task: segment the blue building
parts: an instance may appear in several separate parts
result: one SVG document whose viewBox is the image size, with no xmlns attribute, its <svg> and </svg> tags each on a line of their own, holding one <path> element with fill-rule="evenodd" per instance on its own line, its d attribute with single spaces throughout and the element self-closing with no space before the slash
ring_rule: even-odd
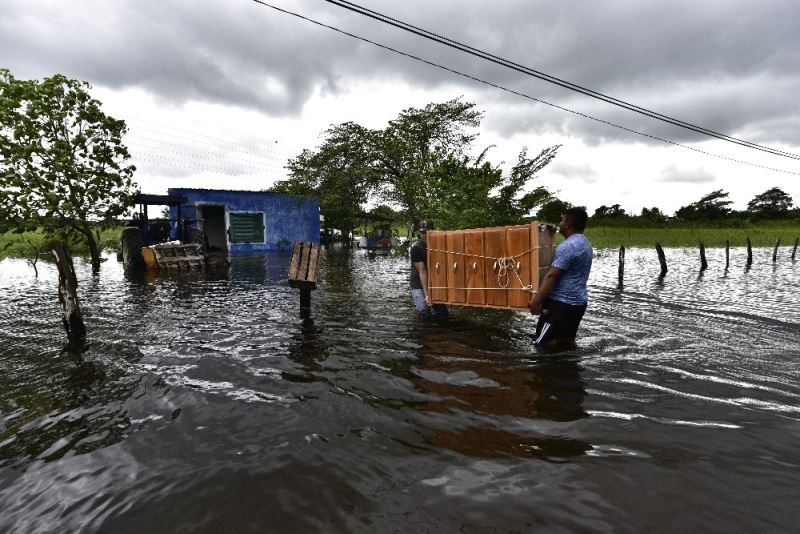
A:
<svg viewBox="0 0 800 534">
<path fill-rule="evenodd" d="M 320 220 L 319 203 L 315 200 L 304 199 L 275 193 L 265 192 L 177 188 L 170 188 L 167 194 L 186 198 L 186 202 L 181 205 L 181 216 L 185 222 L 191 222 L 191 226 L 205 232 L 210 250 L 226 250 L 231 253 L 279 250 L 289 249 L 296 240 L 318 243 L 320 234 Z M 170 219 L 177 219 L 177 207 L 171 207 Z"/>
</svg>

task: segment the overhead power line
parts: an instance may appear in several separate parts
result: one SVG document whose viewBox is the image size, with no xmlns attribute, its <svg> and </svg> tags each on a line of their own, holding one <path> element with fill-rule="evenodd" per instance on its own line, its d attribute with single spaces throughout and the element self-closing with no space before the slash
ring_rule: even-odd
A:
<svg viewBox="0 0 800 534">
<path fill-rule="evenodd" d="M 413 34 L 488 61 L 582 94 L 624 109 L 698 133 L 771 154 L 800 160 L 800 155 L 787 152 L 744 140 L 653 111 L 548 74 L 459 42 L 359 5 L 345 0 L 323 0 L 329 3 L 348 10 L 384 23 Z"/>
<path fill-rule="evenodd" d="M 286 9 L 270 4 L 263 0 L 251 0 L 255 3 L 274 10 L 300 19 L 318 26 L 326 28 L 346 36 L 362 41 L 380 48 L 426 64 L 488 86 L 496 88 L 577 116 L 644 137 L 720 159 L 752 167 L 790 175 L 800 175 L 800 172 L 766 166 L 721 155 L 686 145 L 661 137 L 636 130 L 546 101 L 477 77 L 420 57 L 371 40 Z"/>
<path fill-rule="evenodd" d="M 181 151 L 208 156 L 220 158 L 226 158 L 233 157 L 239 160 L 243 161 L 247 160 L 253 163 L 281 167 L 285 167 L 287 161 L 273 157 L 250 153 L 242 150 L 221 148 L 212 146 L 211 148 L 202 144 L 199 145 L 172 141 L 160 136 L 150 136 L 137 133 L 128 133 L 125 138 L 127 143 L 131 145 L 144 144 L 149 144 L 159 149 L 166 151 Z"/>
<path fill-rule="evenodd" d="M 222 145 L 230 147 L 236 150 L 259 155 L 264 153 L 276 155 L 280 158 L 288 160 L 291 156 L 281 151 L 269 148 L 265 148 L 269 145 L 258 145 L 246 143 L 233 139 L 229 138 L 216 137 L 193 130 L 188 130 L 139 118 L 130 118 L 129 121 L 143 123 L 151 126 L 138 126 L 129 128 L 129 133 L 135 134 L 137 130 L 146 130 L 158 134 L 162 134 L 174 138 L 179 138 L 194 142 L 216 147 Z M 167 129 L 175 131 L 173 132 L 165 132 L 160 129 Z"/>
</svg>

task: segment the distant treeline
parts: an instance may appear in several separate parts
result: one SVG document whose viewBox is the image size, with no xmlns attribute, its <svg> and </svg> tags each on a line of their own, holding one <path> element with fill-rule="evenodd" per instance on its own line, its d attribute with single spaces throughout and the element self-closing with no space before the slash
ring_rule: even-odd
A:
<svg viewBox="0 0 800 534">
<path fill-rule="evenodd" d="M 728 199 L 729 193 L 719 190 L 709 193 L 697 201 L 679 208 L 673 216 L 668 216 L 657 207 L 643 208 L 638 215 L 629 214 L 618 204 L 598 207 L 591 216 L 592 222 L 604 226 L 689 226 L 700 225 L 708 227 L 745 227 L 757 222 L 770 221 L 770 226 L 779 226 L 800 222 L 800 208 L 793 207 L 793 199 L 779 188 L 774 187 L 752 198 L 745 211 L 737 211 L 730 208 L 732 201 Z"/>
</svg>

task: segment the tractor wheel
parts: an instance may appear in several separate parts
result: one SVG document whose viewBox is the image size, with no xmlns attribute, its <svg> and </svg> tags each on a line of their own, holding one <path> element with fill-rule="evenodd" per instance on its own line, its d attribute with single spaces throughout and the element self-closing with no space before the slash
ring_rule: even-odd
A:
<svg viewBox="0 0 800 534">
<path fill-rule="evenodd" d="M 144 259 L 141 250 L 144 245 L 144 241 L 142 233 L 138 228 L 133 228 L 129 227 L 123 229 L 121 241 L 122 257 L 123 264 L 125 268 L 141 268 L 144 264 Z"/>
</svg>

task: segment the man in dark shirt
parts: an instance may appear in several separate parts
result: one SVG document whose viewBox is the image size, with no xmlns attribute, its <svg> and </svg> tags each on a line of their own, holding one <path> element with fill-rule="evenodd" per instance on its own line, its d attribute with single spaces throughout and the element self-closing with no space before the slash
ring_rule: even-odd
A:
<svg viewBox="0 0 800 534">
<path fill-rule="evenodd" d="M 538 290 L 528 303 L 532 314 L 539 315 L 535 337 L 536 345 L 549 351 L 555 351 L 573 348 L 575 336 L 587 306 L 588 298 L 587 282 L 591 268 L 593 251 L 591 245 L 583 234 L 588 216 L 583 208 L 569 208 L 565 213 L 559 225 L 559 231 L 566 239 L 556 248 L 550 268 L 545 275 Z"/>
<path fill-rule="evenodd" d="M 428 291 L 427 252 L 427 232 L 435 228 L 432 219 L 423 219 L 419 221 L 417 232 L 419 239 L 412 246 L 410 250 L 411 265 L 410 284 L 412 298 L 418 317 L 422 319 L 430 318 L 434 315 L 445 318 L 448 314 L 448 308 L 442 304 L 432 304 L 430 295 Z"/>
</svg>

